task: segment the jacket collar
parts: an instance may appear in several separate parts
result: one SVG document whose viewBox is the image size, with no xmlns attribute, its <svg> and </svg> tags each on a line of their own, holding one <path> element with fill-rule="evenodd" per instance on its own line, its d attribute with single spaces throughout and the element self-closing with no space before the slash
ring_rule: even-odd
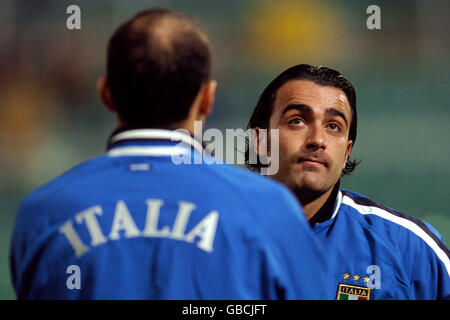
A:
<svg viewBox="0 0 450 320">
<path fill-rule="evenodd" d="M 333 190 L 328 198 L 325 203 L 318 211 L 309 221 L 310 225 L 313 226 L 316 224 L 325 222 L 331 220 L 336 217 L 340 207 L 342 200 L 342 193 L 340 189 L 340 179 L 333 188 Z"/>
<path fill-rule="evenodd" d="M 167 128 L 118 128 L 109 137 L 107 146 L 108 154 L 117 156 L 122 155 L 158 155 L 163 156 L 189 152 L 191 148 L 202 155 L 204 151 L 202 144 L 192 136 L 185 130 L 175 130 Z M 164 145 L 152 143 L 157 141 L 162 142 L 169 142 Z"/>
</svg>

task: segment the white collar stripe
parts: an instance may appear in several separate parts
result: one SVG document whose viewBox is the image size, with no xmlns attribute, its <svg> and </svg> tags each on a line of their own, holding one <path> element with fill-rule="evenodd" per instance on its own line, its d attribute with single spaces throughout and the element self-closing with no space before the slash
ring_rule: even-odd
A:
<svg viewBox="0 0 450 320">
<path fill-rule="evenodd" d="M 342 200 L 342 192 L 339 190 L 336 203 L 336 207 L 332 216 L 331 219 L 335 218 L 335 217 L 337 214 L 339 210 Z"/>
<path fill-rule="evenodd" d="M 450 277 L 450 260 L 446 253 L 442 250 L 434 240 L 420 227 L 412 221 L 395 215 L 387 211 L 377 207 L 373 206 L 367 206 L 356 204 L 349 196 L 344 196 L 342 202 L 343 203 L 352 207 L 356 209 L 360 214 L 365 215 L 372 214 L 397 224 L 409 230 L 424 241 L 435 253 L 443 263 Z"/>
<path fill-rule="evenodd" d="M 170 156 L 186 154 L 190 153 L 189 149 L 185 147 L 181 147 L 173 146 L 175 147 L 163 146 L 153 146 L 151 147 L 120 147 L 109 150 L 107 154 L 112 157 L 127 156 Z"/>
<path fill-rule="evenodd" d="M 178 141 L 182 142 L 191 146 L 198 152 L 202 154 L 203 150 L 201 143 L 189 135 L 178 131 L 174 131 L 161 129 L 136 129 L 132 130 L 128 130 L 117 134 L 113 136 L 110 140 L 111 144 L 117 142 L 121 140 L 146 139 L 152 139 L 165 140 Z"/>
</svg>

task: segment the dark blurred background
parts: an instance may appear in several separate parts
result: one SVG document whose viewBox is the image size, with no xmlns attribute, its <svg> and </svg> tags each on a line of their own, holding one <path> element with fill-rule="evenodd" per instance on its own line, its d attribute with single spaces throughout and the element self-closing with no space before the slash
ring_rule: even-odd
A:
<svg viewBox="0 0 450 320">
<path fill-rule="evenodd" d="M 363 160 L 353 175 L 343 179 L 343 185 L 398 210 L 431 223 L 448 240 L 450 236 L 449 195 L 450 167 L 449 126 L 450 120 L 449 1 L 401 1 L 296 1 L 233 0 L 221 1 L 133 1 L 111 0 L 82 1 L 48 0 L 0 0 L 0 299 L 15 299 L 10 282 L 8 260 L 10 239 L 15 215 L 21 200 L 32 190 L 87 158 L 104 153 L 106 140 L 114 127 L 114 118 L 102 106 L 96 92 L 96 81 L 105 71 L 106 42 L 117 26 L 143 8 L 163 6 L 193 14 L 206 29 L 211 39 L 214 52 L 214 76 L 219 83 L 214 112 L 206 128 L 245 128 L 260 93 L 269 82 L 285 68 L 300 63 L 328 66 L 341 71 L 354 85 L 357 93 L 359 121 L 358 134 L 353 156 Z M 366 7 L 376 3 L 381 9 L 381 30 L 368 30 Z M 81 30 L 67 30 L 67 6 L 77 4 L 81 9 Z"/>
</svg>

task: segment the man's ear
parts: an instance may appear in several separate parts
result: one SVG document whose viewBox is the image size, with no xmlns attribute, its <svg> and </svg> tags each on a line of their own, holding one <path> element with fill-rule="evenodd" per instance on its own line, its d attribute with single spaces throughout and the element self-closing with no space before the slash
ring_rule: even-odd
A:
<svg viewBox="0 0 450 320">
<path fill-rule="evenodd" d="M 108 85 L 106 76 L 103 76 L 98 79 L 97 84 L 97 89 L 100 97 L 103 104 L 109 111 L 113 112 L 117 111 L 116 110 L 112 101 L 111 94 L 110 90 Z"/>
<path fill-rule="evenodd" d="M 344 170 L 348 159 L 350 155 L 352 148 L 353 145 L 353 141 L 351 140 L 349 140 L 347 144 L 347 147 L 345 159 L 342 170 Z"/>
<path fill-rule="evenodd" d="M 212 113 L 214 103 L 216 90 L 217 86 L 217 81 L 215 80 L 211 80 L 209 81 L 204 85 L 203 84 L 201 96 L 202 95 L 200 103 L 200 109 L 199 111 L 201 115 L 207 116 Z"/>
</svg>

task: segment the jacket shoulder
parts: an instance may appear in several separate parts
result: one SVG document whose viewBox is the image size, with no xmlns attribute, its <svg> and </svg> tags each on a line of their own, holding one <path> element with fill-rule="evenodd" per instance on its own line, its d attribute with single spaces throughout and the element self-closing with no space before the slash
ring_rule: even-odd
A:
<svg viewBox="0 0 450 320">
<path fill-rule="evenodd" d="M 105 166 L 105 155 L 101 155 L 83 162 L 66 171 L 60 175 L 38 187 L 29 193 L 22 202 L 19 211 L 24 211 L 23 209 L 32 207 L 41 206 L 47 203 L 50 203 L 52 199 L 55 199 L 55 195 L 64 191 L 66 187 L 71 186 L 73 182 L 78 181 L 84 177 L 89 177 L 94 171 L 96 172 Z"/>
<path fill-rule="evenodd" d="M 376 233 L 387 242 L 390 247 L 396 247 L 400 252 L 411 251 L 426 253 L 422 250 L 425 250 L 430 254 L 439 258 L 445 265 L 450 267 L 449 254 L 449 250 L 443 242 L 439 233 L 430 225 L 423 221 L 381 204 L 363 195 L 350 191 L 342 190 L 343 196 L 342 202 L 346 207 L 347 213 L 357 220 L 363 227 Z"/>
<path fill-rule="evenodd" d="M 239 189 L 243 189 L 248 190 L 251 186 L 253 190 L 278 189 L 285 189 L 285 187 L 278 182 L 269 178 L 270 177 L 262 176 L 247 169 L 242 168 L 232 165 L 224 164 L 222 165 L 218 165 L 208 166 L 215 175 L 226 183 L 232 184 Z"/>
<path fill-rule="evenodd" d="M 215 176 L 224 185 L 228 186 L 231 191 L 252 206 L 259 207 L 265 205 L 268 209 L 272 204 L 281 209 L 286 208 L 286 204 L 291 209 L 292 207 L 296 208 L 300 208 L 300 206 L 290 190 L 280 183 L 266 176 L 263 176 L 246 169 L 231 165 L 225 165 L 208 166 L 209 173 Z"/>
<path fill-rule="evenodd" d="M 343 198 L 341 203 L 350 207 L 352 212 L 357 213 L 358 216 L 368 223 L 377 226 L 377 223 L 382 223 L 382 228 L 388 229 L 392 228 L 396 230 L 403 230 L 419 234 L 426 233 L 427 235 L 435 240 L 440 240 L 441 237 L 436 230 L 426 223 L 421 220 L 391 208 L 373 200 L 368 197 L 352 191 L 342 190 Z"/>
</svg>

